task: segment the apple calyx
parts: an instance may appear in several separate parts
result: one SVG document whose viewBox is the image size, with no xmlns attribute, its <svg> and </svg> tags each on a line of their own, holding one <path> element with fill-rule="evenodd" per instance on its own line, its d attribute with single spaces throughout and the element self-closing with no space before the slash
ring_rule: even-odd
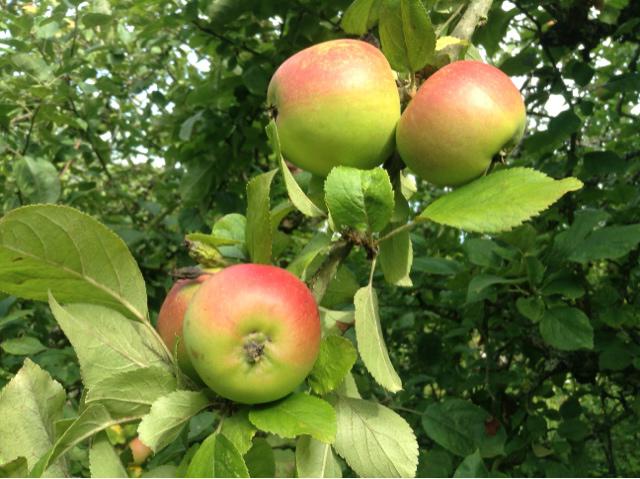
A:
<svg viewBox="0 0 640 479">
<path fill-rule="evenodd" d="M 270 338 L 262 332 L 254 332 L 246 336 L 243 347 L 246 357 L 247 362 L 252 365 L 258 363 L 264 356 L 264 351 L 267 343 L 270 342 Z"/>
</svg>

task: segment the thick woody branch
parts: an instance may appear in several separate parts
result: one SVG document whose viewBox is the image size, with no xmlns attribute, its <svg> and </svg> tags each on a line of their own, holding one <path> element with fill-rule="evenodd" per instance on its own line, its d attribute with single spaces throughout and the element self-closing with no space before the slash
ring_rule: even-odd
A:
<svg viewBox="0 0 640 479">
<path fill-rule="evenodd" d="M 462 40 L 469 41 L 478 25 L 486 21 L 493 0 L 472 0 L 469 4 L 460 20 L 450 35 Z M 465 45 L 451 45 L 444 50 L 453 60 L 458 58 Z"/>
</svg>

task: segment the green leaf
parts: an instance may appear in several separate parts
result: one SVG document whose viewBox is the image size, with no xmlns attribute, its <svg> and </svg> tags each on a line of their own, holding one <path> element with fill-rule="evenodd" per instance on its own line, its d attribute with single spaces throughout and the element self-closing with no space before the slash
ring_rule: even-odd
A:
<svg viewBox="0 0 640 479">
<path fill-rule="evenodd" d="M 94 404 L 87 407 L 58 438 L 52 448 L 38 462 L 36 466 L 31 472 L 31 477 L 41 477 L 48 468 L 52 464 L 67 453 L 75 446 L 101 431 L 120 422 L 120 420 L 112 418 L 108 411 L 101 404 Z"/>
<path fill-rule="evenodd" d="M 330 310 L 320 306 L 320 317 L 322 326 L 323 334 L 328 335 L 342 334 L 341 323 L 345 325 L 352 325 L 355 321 L 355 315 L 354 311 L 340 311 Z"/>
<path fill-rule="evenodd" d="M 492 420 L 491 416 L 481 408 L 466 400 L 454 398 L 428 406 L 422 417 L 422 423 L 425 431 L 430 438 L 449 451 L 460 456 L 467 456 L 473 454 L 474 450 L 479 449 L 482 457 L 493 457 L 503 453 L 506 436 L 504 428 L 500 426 L 495 434 L 491 435 L 485 426 L 486 421 Z"/>
<path fill-rule="evenodd" d="M 514 55 L 506 56 L 506 59 L 501 63 L 499 67 L 503 72 L 509 76 L 525 75 L 535 69 L 537 62 L 538 62 L 537 49 L 525 46 L 520 52 Z"/>
<path fill-rule="evenodd" d="M 50 19 L 46 19 L 35 28 L 37 38 L 45 40 L 53 38 L 57 32 L 61 29 L 61 25 L 57 22 Z"/>
<path fill-rule="evenodd" d="M 180 128 L 179 135 L 180 140 L 185 141 L 189 141 L 192 135 L 193 129 L 196 123 L 202 119 L 205 110 L 201 110 L 193 115 L 183 122 Z"/>
<path fill-rule="evenodd" d="M 14 172 L 16 183 L 21 194 L 29 203 L 54 203 L 58 201 L 61 191 L 61 187 L 58 172 L 51 162 L 38 158 L 22 157 L 16 164 L 14 168 Z"/>
<path fill-rule="evenodd" d="M 431 478 L 450 477 L 453 475 L 453 456 L 445 450 L 436 447 L 422 453 L 418 468 L 417 477 Z"/>
<path fill-rule="evenodd" d="M 273 452 L 275 463 L 275 473 L 273 477 L 277 477 L 290 478 L 295 476 L 295 452 L 290 449 L 274 449 Z"/>
<path fill-rule="evenodd" d="M 145 285 L 142 275 L 126 245 L 117 235 L 89 216 L 69 207 L 46 205 L 37 205 L 15 209 L 0 219 L 0 290 L 22 298 L 47 301 L 49 290 L 59 301 L 93 303 L 113 308 L 130 317 L 143 321 L 147 319 L 147 301 Z"/>
<path fill-rule="evenodd" d="M 570 137 L 570 135 L 580 130 L 582 122 L 575 112 L 569 109 L 560 113 L 557 117 L 551 119 L 545 131 L 539 131 L 525 138 L 522 143 L 522 147 L 528 152 L 541 154 L 542 153 L 551 151 L 562 145 L 564 141 Z M 527 72 L 532 71 L 527 66 Z M 518 73 L 507 73 L 508 74 L 514 75 Z"/>
<path fill-rule="evenodd" d="M 606 370 L 621 371 L 630 365 L 633 361 L 635 357 L 638 357 L 639 350 L 631 345 L 627 344 L 620 340 L 616 340 L 603 346 L 603 349 L 600 353 L 598 360 L 599 369 Z"/>
<path fill-rule="evenodd" d="M 220 432 L 232 442 L 241 455 L 245 455 L 251 447 L 253 438 L 257 431 L 255 427 L 250 423 L 248 416 L 248 410 L 242 409 L 230 417 L 225 419 L 222 425 Z"/>
<path fill-rule="evenodd" d="M 580 442 L 584 441 L 591 431 L 591 428 L 584 422 L 577 418 L 570 418 L 572 419 L 567 419 L 561 422 L 557 430 L 559 435 L 573 442 Z"/>
<path fill-rule="evenodd" d="M 463 269 L 462 265 L 456 261 L 444 258 L 426 257 L 418 257 L 413 260 L 413 270 L 417 272 L 435 275 L 450 276 L 454 276 L 464 270 Z"/>
<path fill-rule="evenodd" d="M 505 36 L 510 23 L 518 13 L 518 9 L 514 8 L 509 11 L 505 11 L 500 8 L 492 8 L 489 12 L 488 19 L 484 24 L 480 24 L 474 33 L 473 40 L 474 44 L 484 46 L 491 59 L 501 48 L 500 43 Z"/>
<path fill-rule="evenodd" d="M 271 260 L 272 252 L 273 231 L 271 226 L 270 203 L 270 193 L 271 183 L 277 170 L 273 170 L 269 172 L 262 174 L 251 179 L 247 185 L 246 242 L 251 260 L 255 263 L 270 264 Z"/>
<path fill-rule="evenodd" d="M 20 309 L 22 310 L 17 310 L 10 313 L 5 316 L 0 318 L 0 330 L 2 330 L 5 326 L 9 325 L 14 322 L 26 317 L 30 316 L 35 311 L 32 309 Z"/>
<path fill-rule="evenodd" d="M 82 16 L 81 20 L 85 27 L 90 28 L 98 27 L 103 26 L 109 24 L 112 20 L 112 16 L 104 13 L 92 12 L 88 12 Z"/>
<path fill-rule="evenodd" d="M 454 478 L 485 478 L 489 477 L 489 473 L 484 463 L 479 450 L 476 450 L 474 453 L 465 457 L 454 473 Z"/>
<path fill-rule="evenodd" d="M 356 292 L 360 286 L 355 275 L 347 266 L 343 264 L 338 269 L 331 279 L 328 285 L 325 293 L 321 301 L 321 306 L 330 308 L 351 303 Z"/>
<path fill-rule="evenodd" d="M 565 65 L 566 76 L 574 80 L 578 86 L 583 87 L 589 84 L 595 73 L 595 70 L 587 63 L 575 60 L 572 60 Z"/>
<path fill-rule="evenodd" d="M 177 466 L 170 464 L 164 464 L 145 471 L 143 470 L 141 477 L 144 478 L 171 478 L 182 477 L 177 474 Z"/>
<path fill-rule="evenodd" d="M 476 180 L 434 201 L 418 216 L 417 220 L 427 220 L 473 232 L 494 233 L 510 230 L 536 215 L 551 205 L 567 192 L 574 191 L 582 187 L 582 183 L 574 178 L 555 180 L 536 170 L 518 167 L 502 170 Z"/>
<path fill-rule="evenodd" d="M 220 243 L 227 244 L 234 244 L 227 240 L 221 240 L 210 235 L 199 233 L 193 233 L 185 235 L 185 242 L 188 248 L 190 256 L 201 266 L 207 268 L 215 268 L 227 266 L 228 262 L 224 258 L 218 246 Z"/>
<path fill-rule="evenodd" d="M 336 391 L 339 396 L 349 397 L 351 398 L 362 399 L 362 398 L 358 390 L 358 388 L 352 373 L 350 371 L 345 377 L 345 379 Z"/>
<path fill-rule="evenodd" d="M 516 305 L 517 310 L 520 314 L 534 322 L 538 322 L 542 317 L 544 313 L 545 309 L 545 305 L 544 301 L 540 298 L 536 297 L 526 298 L 517 298 Z"/>
<path fill-rule="evenodd" d="M 111 413 L 119 416 L 134 415 L 141 416 L 148 413 L 154 401 L 163 396 L 175 390 L 177 386 L 175 376 L 166 369 L 155 366 L 119 372 L 109 376 L 93 385 L 88 391 L 85 398 L 85 404 L 99 402 L 105 406 Z"/>
<path fill-rule="evenodd" d="M 383 51 L 394 70 L 414 72 L 423 68 L 433 57 L 436 45 L 436 35 L 429 16 L 421 0 L 383 0 L 380 12 L 379 25 L 379 33 Z"/>
<path fill-rule="evenodd" d="M 578 277 L 571 276 L 570 274 L 562 274 L 551 279 L 542 287 L 541 294 L 545 296 L 556 295 L 561 295 L 569 299 L 576 299 L 582 297 L 585 293 L 583 286 L 579 283 L 583 280 Z"/>
<path fill-rule="evenodd" d="M 281 152 L 281 147 L 275 120 L 271 120 L 266 128 L 266 132 L 279 165 L 280 170 L 283 175 L 286 188 L 290 199 L 294 206 L 306 216 L 311 217 L 322 217 L 326 214 L 312 202 L 302 190 L 290 171 L 287 167 Z"/>
<path fill-rule="evenodd" d="M 224 216 L 214 223 L 210 237 L 215 238 L 216 243 L 216 247 L 224 257 L 244 260 L 249 258 L 245 240 L 246 224 L 247 224 L 245 216 L 236 213 L 232 213 Z M 226 241 L 228 246 L 221 244 Z"/>
<path fill-rule="evenodd" d="M 582 160 L 582 167 L 580 176 L 587 178 L 594 176 L 607 176 L 619 174 L 624 174 L 626 167 L 626 163 L 624 159 L 613 151 L 607 150 L 602 151 L 592 151 L 584 154 Z"/>
<path fill-rule="evenodd" d="M 42 58 L 40 54 L 24 53 L 17 53 L 11 56 L 11 60 L 17 68 L 24 71 L 32 74 L 38 81 L 43 82 L 51 79 L 53 75 L 52 69 Z"/>
<path fill-rule="evenodd" d="M 383 336 L 378 309 L 378 301 L 376 291 L 369 285 L 358 290 L 354 296 L 355 312 L 355 326 L 358 350 L 365 365 L 376 381 L 386 389 L 392 392 L 396 392 L 402 390 L 402 383 L 391 362 Z"/>
<path fill-rule="evenodd" d="M 302 434 L 307 434 L 323 442 L 330 443 L 334 441 L 336 432 L 336 415 L 332 406 L 321 398 L 300 393 L 295 393 L 283 399 L 265 406 L 259 406 L 250 410 L 249 419 L 258 429 L 287 438 L 293 438 Z"/>
<path fill-rule="evenodd" d="M 158 367 L 172 373 L 173 369 L 168 362 L 166 349 L 148 324 L 131 321 L 116 311 L 98 305 L 82 304 L 74 304 L 64 307 L 60 306 L 54 297 L 50 297 L 50 306 L 53 314 L 61 328 L 73 346 L 78 358 L 84 383 L 89 389 L 109 376 L 147 367 Z"/>
<path fill-rule="evenodd" d="M 207 157 L 202 160 L 193 162 L 188 164 L 186 171 L 180 182 L 179 189 L 180 195 L 185 203 L 196 205 L 206 200 L 211 193 L 219 167 L 216 163 L 215 159 Z"/>
<path fill-rule="evenodd" d="M 48 373 L 27 358 L 22 367 L 0 393 L 0 448 L 2 461 L 12 461 L 21 457 L 26 458 L 29 468 L 33 468 L 36 463 L 52 446 L 54 439 L 54 422 L 62 418 L 66 397 L 62 386 L 51 378 Z M 60 477 L 65 475 L 61 465 L 55 465 L 47 471 L 51 475 Z M 20 468 L 20 463 L 16 463 L 10 468 Z"/>
<path fill-rule="evenodd" d="M 224 26 L 235 20 L 247 11 L 253 11 L 251 7 L 255 7 L 255 4 L 248 0 L 213 0 L 207 4 L 207 13 L 213 24 L 217 25 Z"/>
<path fill-rule="evenodd" d="M 329 477 L 342 478 L 342 470 L 333 453 L 331 445 L 323 443 L 305 435 L 298 438 L 296 445 L 296 466 L 298 477 L 311 477 L 318 478 Z"/>
<path fill-rule="evenodd" d="M 235 447 L 224 435 L 217 433 L 213 433 L 203 442 L 193 457 L 187 471 L 186 477 L 249 477 L 249 473 L 242 457 L 239 451 Z"/>
<path fill-rule="evenodd" d="M 363 170 L 343 166 L 339 166 L 332 169 L 325 182 L 325 189 L 326 203 L 336 229 L 351 228 L 368 232 L 378 232 L 383 230 L 390 220 L 394 209 L 394 195 L 390 180 L 386 171 L 379 167 L 369 170 Z"/>
<path fill-rule="evenodd" d="M 510 279 L 488 274 L 480 274 L 474 276 L 469 283 L 467 294 L 467 302 L 470 303 L 482 299 L 481 293 L 486 289 L 497 284 L 516 284 L 525 282 L 527 278 L 518 278 Z"/>
<path fill-rule="evenodd" d="M 604 210 L 584 209 L 586 210 L 576 211 L 574 220 L 570 228 L 556 235 L 554 239 L 553 250 L 554 255 L 562 259 L 566 258 L 574 253 L 576 246 L 582 242 L 593 229 L 599 225 L 603 225 L 611 215 Z"/>
<path fill-rule="evenodd" d="M 276 475 L 276 466 L 274 453 L 273 449 L 266 439 L 262 438 L 256 438 L 254 441 L 252 446 L 245 456 L 245 461 L 251 477 L 256 478 L 283 477 Z"/>
<path fill-rule="evenodd" d="M 324 233 L 318 233 L 310 240 L 292 262 L 288 265 L 287 270 L 297 276 L 304 281 L 308 279 L 316 270 L 320 265 L 321 261 L 325 259 L 326 254 L 330 250 L 331 244 L 331 235 Z"/>
<path fill-rule="evenodd" d="M 583 348 L 589 349 L 593 349 L 594 331 L 588 317 L 579 309 L 570 307 L 557 307 L 546 311 L 539 324 L 540 333 L 545 342 L 558 349 L 567 351 L 571 351 Z"/>
<path fill-rule="evenodd" d="M 640 224 L 632 224 L 634 225 L 610 226 L 601 228 L 594 231 L 587 236 L 582 242 L 573 245 L 569 259 L 574 262 L 583 263 L 591 261 L 607 259 L 616 259 L 621 257 L 633 250 L 640 242 Z"/>
<path fill-rule="evenodd" d="M 11 478 L 28 477 L 28 466 L 27 461 L 25 457 L 22 456 L 12 460 L 0 465 L 0 477 Z"/>
<path fill-rule="evenodd" d="M 489 239 L 477 238 L 471 238 L 464 242 L 463 247 L 468 257 L 468 260 L 474 265 L 490 267 L 495 267 L 500 265 L 500 259 L 497 253 L 499 248 L 499 246 L 493 241 Z"/>
<path fill-rule="evenodd" d="M 89 452 L 89 457 L 91 476 L 93 478 L 124 477 L 128 477 L 127 472 L 122 463 L 119 456 L 109 441 L 105 432 L 101 432 L 94 437 Z"/>
<path fill-rule="evenodd" d="M 140 440 L 155 452 L 160 450 L 176 439 L 188 420 L 210 404 L 209 400 L 203 392 L 187 391 L 175 391 L 160 398 L 154 402 L 149 413 L 143 417 L 138 429 Z"/>
<path fill-rule="evenodd" d="M 357 358 L 357 353 L 351 342 L 347 339 L 340 336 L 331 335 L 324 338 L 321 342 L 319 355 L 308 378 L 309 384 L 314 391 L 320 395 L 324 395 L 332 391 L 342 383 L 346 374 L 351 370 Z"/>
<path fill-rule="evenodd" d="M 361 477 L 415 477 L 418 459 L 418 444 L 412 429 L 404 419 L 393 411 L 377 403 L 360 399 L 337 397 L 335 403 L 338 420 L 338 428 L 334 446 L 337 453 L 344 458 L 352 469 Z"/>
<path fill-rule="evenodd" d="M 403 231 L 379 243 L 379 253 L 378 258 L 386 281 L 397 286 L 409 287 L 413 284 L 409 275 L 413 261 L 413 249 L 409 231 Z M 388 227 L 385 231 L 388 233 L 392 229 Z"/>
<path fill-rule="evenodd" d="M 378 21 L 379 15 L 379 11 L 381 0 L 355 0 L 345 11 L 341 21 L 341 27 L 346 33 L 361 36 L 368 32 L 369 29 L 373 28 Z"/>
<path fill-rule="evenodd" d="M 6 353 L 16 355 L 25 355 L 29 356 L 34 355 L 47 349 L 36 337 L 25 336 L 24 337 L 9 339 L 2 342 L 0 346 Z"/>
</svg>

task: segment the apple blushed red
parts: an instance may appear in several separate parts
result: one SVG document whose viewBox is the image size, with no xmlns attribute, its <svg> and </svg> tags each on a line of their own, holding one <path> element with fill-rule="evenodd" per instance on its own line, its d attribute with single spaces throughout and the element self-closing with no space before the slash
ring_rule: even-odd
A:
<svg viewBox="0 0 640 479">
<path fill-rule="evenodd" d="M 394 134 L 396 125 L 400 115 L 400 101 L 393 71 L 385 57 L 377 48 L 363 41 L 348 39 L 340 39 L 317 44 L 299 52 L 288 59 L 277 69 L 270 82 L 267 95 L 269 104 L 274 108 L 283 155 L 290 162 L 303 169 L 320 176 L 326 176 L 333 167 L 341 165 L 365 169 L 373 168 L 387 159 L 393 152 L 395 143 Z"/>
<path fill-rule="evenodd" d="M 438 186 L 457 186 L 468 182 L 482 175 L 490 166 L 494 156 L 515 146 L 522 136 L 526 121 L 526 111 L 522 96 L 509 77 L 496 67 L 477 61 L 457 61 L 442 68 L 424 82 L 403 113 L 397 127 L 396 140 L 399 153 L 404 162 L 420 177 Z"/>
<path fill-rule="evenodd" d="M 319 352 L 321 329 L 318 308 L 312 293 L 302 281 L 288 271 L 274 266 L 255 264 L 241 264 L 228 267 L 207 279 L 194 294 L 187 311 L 184 324 L 184 337 L 188 355 L 197 373 L 207 386 L 220 395 L 237 402 L 249 404 L 264 403 L 284 397 L 302 383 L 313 367 Z"/>
<path fill-rule="evenodd" d="M 215 270 L 207 270 L 207 273 L 201 275 L 194 279 L 182 279 L 177 281 L 173 286 L 167 295 L 160 309 L 156 326 L 159 334 L 172 354 L 176 351 L 178 364 L 182 371 L 194 380 L 198 380 L 198 377 L 187 354 L 183 338 L 183 324 L 185 315 L 190 301 L 197 290 L 200 286 Z M 176 349 L 176 340 L 178 344 Z"/>
</svg>

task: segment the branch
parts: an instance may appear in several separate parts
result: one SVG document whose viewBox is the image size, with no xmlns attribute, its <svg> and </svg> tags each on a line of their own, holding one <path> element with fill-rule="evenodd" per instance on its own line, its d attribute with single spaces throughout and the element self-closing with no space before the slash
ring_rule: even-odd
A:
<svg viewBox="0 0 640 479">
<path fill-rule="evenodd" d="M 557 61 L 549 48 L 546 44 L 543 37 L 544 35 L 541 23 L 525 8 L 521 5 L 518 1 L 514 0 L 513 3 L 519 11 L 535 25 L 542 49 L 550 64 L 555 76 L 559 81 L 564 91 L 564 96 L 566 101 L 572 109 L 574 105 L 573 96 L 569 88 L 565 82 L 561 72 L 557 66 Z"/>
<path fill-rule="evenodd" d="M 462 40 L 469 41 L 478 25 L 486 21 L 488 13 L 492 4 L 492 0 L 471 0 L 460 21 L 458 22 L 451 35 Z M 457 44 L 447 47 L 444 51 L 452 59 L 458 59 L 464 45 Z"/>
<path fill-rule="evenodd" d="M 25 155 L 29 147 L 32 134 L 36 118 L 37 115 L 40 109 L 41 104 L 38 104 L 33 114 L 32 114 L 29 128 L 21 154 Z"/>
<path fill-rule="evenodd" d="M 489 10 L 492 4 L 492 0 L 472 0 L 465 12 L 453 31 L 451 35 L 464 40 L 470 40 L 478 24 L 487 20 Z"/>
<path fill-rule="evenodd" d="M 193 21 L 192 24 L 201 31 L 208 34 L 229 45 L 237 49 L 243 50 L 256 56 L 262 58 L 266 58 L 264 54 L 248 46 L 244 43 L 239 44 L 230 39 L 209 27 L 197 21 Z"/>
<path fill-rule="evenodd" d="M 92 138 L 91 134 L 88 128 L 86 130 L 82 130 L 82 135 L 88 143 L 94 153 L 98 159 L 102 169 L 109 180 L 112 180 L 113 178 L 107 167 L 107 163 L 105 159 L 99 150 L 95 145 Z M 76 107 L 73 99 L 69 98 L 69 104 L 73 112 L 78 118 L 83 119 Z"/>
</svg>

